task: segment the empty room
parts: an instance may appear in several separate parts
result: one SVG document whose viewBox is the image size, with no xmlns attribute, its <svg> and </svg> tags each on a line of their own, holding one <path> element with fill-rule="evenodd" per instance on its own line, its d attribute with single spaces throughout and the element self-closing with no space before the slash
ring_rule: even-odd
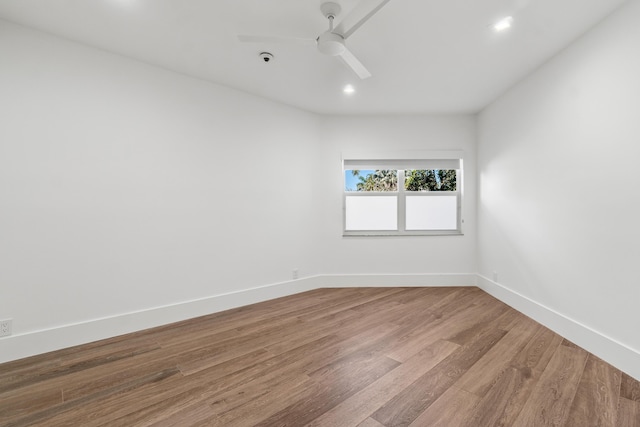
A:
<svg viewBox="0 0 640 427">
<path fill-rule="evenodd" d="M 421 426 L 640 426 L 640 207 L 638 164 L 640 160 L 640 0 L 219 0 L 0 0 L 0 426 L 319 426 L 362 427 Z"/>
</svg>

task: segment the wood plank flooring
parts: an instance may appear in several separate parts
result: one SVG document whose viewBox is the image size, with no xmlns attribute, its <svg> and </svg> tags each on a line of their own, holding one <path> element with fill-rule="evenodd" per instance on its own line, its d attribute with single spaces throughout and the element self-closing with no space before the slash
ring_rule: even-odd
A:
<svg viewBox="0 0 640 427">
<path fill-rule="evenodd" d="M 347 288 L 343 289 L 320 289 L 106 340 L 0 365 L 0 426 L 338 426 L 342 427 L 439 426 L 636 426 L 640 427 L 640 383 L 589 353 L 476 288 Z"/>
</svg>

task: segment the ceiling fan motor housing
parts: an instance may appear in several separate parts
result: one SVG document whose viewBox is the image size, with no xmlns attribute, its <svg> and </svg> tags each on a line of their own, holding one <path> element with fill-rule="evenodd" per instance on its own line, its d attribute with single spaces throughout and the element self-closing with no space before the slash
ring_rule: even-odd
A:
<svg viewBox="0 0 640 427">
<path fill-rule="evenodd" d="M 324 54 L 332 56 L 336 56 L 340 55 L 344 52 L 346 48 L 344 42 L 344 38 L 338 34 L 333 33 L 329 31 L 324 33 L 317 38 L 317 44 L 318 50 Z"/>
</svg>

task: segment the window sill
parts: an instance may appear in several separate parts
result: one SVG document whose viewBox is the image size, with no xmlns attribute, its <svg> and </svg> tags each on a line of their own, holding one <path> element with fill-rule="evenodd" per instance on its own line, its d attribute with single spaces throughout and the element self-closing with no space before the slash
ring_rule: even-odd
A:
<svg viewBox="0 0 640 427">
<path fill-rule="evenodd" d="M 457 230 L 444 230 L 440 231 L 422 231 L 408 232 L 386 231 L 343 231 L 342 236 L 345 237 L 405 237 L 428 236 L 463 236 L 464 232 Z"/>
</svg>

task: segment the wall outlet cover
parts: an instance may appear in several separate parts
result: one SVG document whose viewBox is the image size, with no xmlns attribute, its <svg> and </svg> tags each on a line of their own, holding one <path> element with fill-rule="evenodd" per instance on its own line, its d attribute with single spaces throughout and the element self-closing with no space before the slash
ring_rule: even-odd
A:
<svg viewBox="0 0 640 427">
<path fill-rule="evenodd" d="M 3 319 L 5 320 L 0 320 L 0 337 L 4 336 L 8 336 L 12 334 L 12 319 Z"/>
</svg>

